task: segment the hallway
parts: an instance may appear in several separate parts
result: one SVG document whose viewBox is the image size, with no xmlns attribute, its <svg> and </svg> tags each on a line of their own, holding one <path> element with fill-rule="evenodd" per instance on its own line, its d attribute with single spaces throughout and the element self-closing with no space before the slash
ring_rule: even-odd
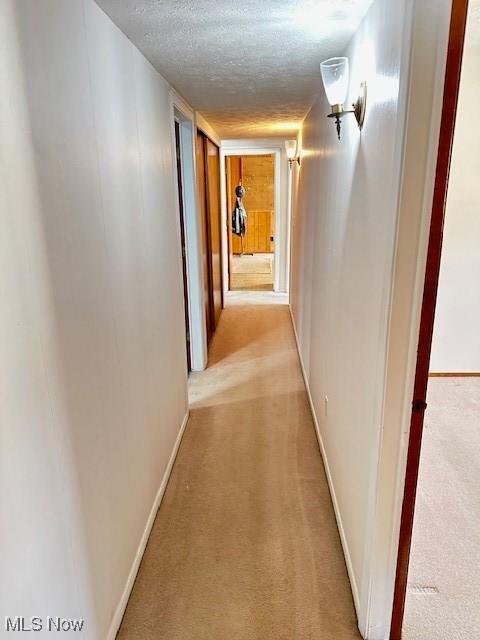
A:
<svg viewBox="0 0 480 640">
<path fill-rule="evenodd" d="M 347 574 L 300 367 L 288 309 L 283 297 L 262 293 L 231 294 L 211 346 L 208 370 L 192 375 L 190 386 L 190 417 L 169 483 L 159 510 L 118 636 L 119 640 L 144 640 L 158 638 L 173 640 L 352 640 L 359 637 Z"/>
<path fill-rule="evenodd" d="M 390 633 L 406 582 L 406 540 L 402 528 L 411 417 L 423 416 L 423 395 L 412 399 L 427 257 L 441 253 L 429 250 L 430 223 L 445 213 L 437 197 L 436 160 L 447 178 L 454 115 L 444 110 L 444 96 L 453 112 L 456 94 L 443 91 L 460 72 L 461 39 L 467 0 L 270 0 L 236 3 L 229 0 L 5 0 L 0 3 L 0 92 L 9 99 L 0 101 L 1 295 L 0 359 L 4 375 L 0 407 L 0 500 L 4 513 L 0 536 L 5 553 L 0 582 L 0 621 L 6 633 L 41 629 L 39 638 L 51 638 L 50 619 L 62 615 L 65 628 L 77 621 L 80 640 L 399 640 L 402 631 Z M 238 187 L 248 217 L 236 209 Z"/>
</svg>

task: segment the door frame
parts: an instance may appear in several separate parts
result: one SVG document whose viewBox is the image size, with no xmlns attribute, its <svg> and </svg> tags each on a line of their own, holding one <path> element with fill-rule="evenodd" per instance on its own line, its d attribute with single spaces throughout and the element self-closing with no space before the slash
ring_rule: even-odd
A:
<svg viewBox="0 0 480 640">
<path fill-rule="evenodd" d="M 224 278 L 224 299 L 227 294 L 229 285 L 228 272 L 228 224 L 227 215 L 228 209 L 226 187 L 226 157 L 231 156 L 262 155 L 274 155 L 274 208 L 275 230 L 273 271 L 274 279 L 273 290 L 277 293 L 284 293 L 288 291 L 288 255 L 290 250 L 288 229 L 290 224 L 289 215 L 290 213 L 287 204 L 288 164 L 285 151 L 285 139 L 259 140 L 244 139 L 246 140 L 228 140 L 222 141 L 220 151 L 222 231 Z"/>
<path fill-rule="evenodd" d="M 184 297 L 184 311 L 186 334 L 187 372 L 190 373 L 191 369 L 191 355 L 190 320 L 189 316 L 190 310 L 189 300 L 187 264 L 186 257 L 186 228 L 184 211 L 183 192 L 184 179 L 183 181 L 182 162 L 181 139 L 180 122 L 177 116 L 174 119 L 176 151 L 177 183 L 178 187 L 178 198 L 180 222 L 181 253 L 182 263 L 182 270 Z"/>
<path fill-rule="evenodd" d="M 232 213 L 229 209 L 229 196 L 228 192 L 229 180 L 229 173 L 227 169 L 228 158 L 240 158 L 241 165 L 241 158 L 247 155 L 253 156 L 255 155 L 273 157 L 274 202 L 274 209 L 273 220 L 274 226 L 273 243 L 274 247 L 273 256 L 273 277 L 272 290 L 276 292 L 275 283 L 276 270 L 275 269 L 276 255 L 275 255 L 277 244 L 275 240 L 276 236 L 276 228 L 278 212 L 276 204 L 277 200 L 277 194 L 276 171 L 278 159 L 276 153 L 263 154 L 258 153 L 252 154 L 237 154 L 229 153 L 225 154 L 223 161 L 224 165 L 225 177 L 226 219 L 227 236 L 228 244 L 227 250 L 228 264 L 228 275 L 227 290 L 230 290 L 231 278 L 231 260 L 233 255 L 232 230 L 231 231 L 232 224 L 231 217 Z M 287 242 L 290 236 L 287 235 Z"/>
<path fill-rule="evenodd" d="M 469 0 L 453 0 L 448 45 L 440 131 L 436 164 L 435 178 L 421 312 L 408 447 L 404 489 L 399 537 L 390 640 L 401 640 L 404 615 L 410 555 L 423 430 L 430 359 L 440 267 L 449 174 L 456 118 L 468 6 Z"/>
<path fill-rule="evenodd" d="M 445 74 L 452 7 L 452 0 L 413 0 L 407 3 L 403 30 L 401 59 L 399 67 L 398 114 L 396 122 L 396 159 L 399 182 L 395 196 L 398 209 L 394 255 L 392 259 L 388 310 L 385 360 L 378 380 L 381 387 L 381 415 L 377 439 L 372 445 L 369 464 L 371 471 L 368 501 L 364 507 L 368 509 L 362 572 L 358 578 L 359 600 L 357 604 L 358 624 L 362 637 L 371 640 L 387 640 L 390 636 L 403 498 L 405 490 L 405 478 L 422 302 L 443 103 Z"/>
<path fill-rule="evenodd" d="M 199 371 L 204 370 L 207 364 L 207 337 L 204 310 L 205 306 L 202 260 L 202 233 L 197 185 L 196 150 L 196 134 L 195 115 L 193 109 L 172 89 L 170 93 L 171 125 L 171 138 L 172 158 L 175 159 L 176 150 L 174 122 L 176 118 L 180 124 L 181 162 L 183 184 L 181 185 L 183 198 L 186 244 L 187 277 L 190 333 L 190 342 L 191 364 L 192 371 Z M 172 171 L 174 183 L 175 202 L 178 224 L 178 235 L 179 259 L 181 259 L 180 250 L 181 245 L 179 201 L 179 190 L 176 167 Z"/>
</svg>

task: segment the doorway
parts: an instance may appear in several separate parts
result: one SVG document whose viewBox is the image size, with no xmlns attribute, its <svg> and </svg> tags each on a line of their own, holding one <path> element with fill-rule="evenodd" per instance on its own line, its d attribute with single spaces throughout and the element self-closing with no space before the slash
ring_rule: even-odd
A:
<svg viewBox="0 0 480 640">
<path fill-rule="evenodd" d="M 469 640 L 478 635 L 480 586 L 477 557 L 480 547 L 477 521 L 480 516 L 478 497 L 480 482 L 479 430 L 480 418 L 480 387 L 477 375 L 480 370 L 480 350 L 477 330 L 480 314 L 472 334 L 470 318 L 480 309 L 480 264 L 477 247 L 480 240 L 480 228 L 477 214 L 480 204 L 475 140 L 480 140 L 480 129 L 470 114 L 480 93 L 477 70 L 480 59 L 480 40 L 476 34 L 475 14 L 480 8 L 479 0 L 471 0 L 467 21 L 468 0 L 453 0 L 439 144 L 418 345 L 404 493 L 390 640 Z M 467 340 L 467 350 L 460 344 Z"/>
<path fill-rule="evenodd" d="M 184 303 L 185 333 L 186 343 L 187 370 L 189 374 L 191 370 L 190 324 L 189 312 L 188 274 L 187 259 L 186 231 L 185 226 L 185 217 L 183 197 L 182 157 L 181 150 L 181 144 L 180 123 L 176 118 L 174 122 L 175 130 L 175 144 L 176 156 L 177 176 L 178 196 L 180 223 L 180 236 L 181 246 L 182 268 Z"/>
<path fill-rule="evenodd" d="M 226 157 L 226 175 L 229 291 L 243 290 L 252 291 L 274 291 L 275 214 L 275 154 L 256 155 L 234 155 Z"/>
<path fill-rule="evenodd" d="M 172 157 L 177 185 L 177 195 L 176 202 L 178 221 L 178 238 L 180 253 L 179 267 L 182 276 L 185 308 L 185 327 L 187 362 L 189 370 L 200 371 L 205 368 L 207 361 L 207 343 L 204 308 L 202 268 L 202 235 L 201 222 L 198 207 L 197 184 L 195 168 L 196 130 L 194 123 L 194 114 L 180 98 L 172 93 L 172 122 L 171 133 Z"/>
</svg>

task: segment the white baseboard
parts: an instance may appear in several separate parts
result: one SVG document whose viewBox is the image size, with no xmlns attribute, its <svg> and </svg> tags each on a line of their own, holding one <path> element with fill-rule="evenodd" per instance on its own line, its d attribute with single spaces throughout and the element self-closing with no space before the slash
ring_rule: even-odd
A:
<svg viewBox="0 0 480 640">
<path fill-rule="evenodd" d="M 170 476 L 189 416 L 189 411 L 187 411 L 182 423 L 160 485 L 153 504 L 148 518 L 136 553 L 129 573 L 125 587 L 113 617 L 107 636 L 107 640 L 115 640 L 135 581 L 148 540 Z"/>
<path fill-rule="evenodd" d="M 360 601 L 358 589 L 350 553 L 342 521 L 341 513 L 336 495 L 332 477 L 326 452 L 321 434 L 311 393 L 308 378 L 306 374 L 294 317 L 291 305 L 289 304 L 290 315 L 303 377 L 309 402 L 326 475 L 331 497 L 344 555 L 348 574 L 351 585 L 353 598 L 358 620 L 360 617 Z"/>
</svg>

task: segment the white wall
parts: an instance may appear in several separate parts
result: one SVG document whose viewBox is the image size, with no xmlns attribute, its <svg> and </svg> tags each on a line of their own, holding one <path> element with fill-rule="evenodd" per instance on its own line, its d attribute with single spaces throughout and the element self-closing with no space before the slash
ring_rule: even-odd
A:
<svg viewBox="0 0 480 640">
<path fill-rule="evenodd" d="M 470 10 L 466 36 L 457 116 L 446 211 L 442 257 L 430 368 L 432 372 L 480 372 L 480 154 L 480 124 L 478 120 L 477 106 L 480 102 L 480 41 L 478 19 L 474 12 Z"/>
<path fill-rule="evenodd" d="M 1 201 L 0 266 L 1 317 L 0 453 L 1 546 L 4 551 L 1 575 L 1 617 L 23 615 L 86 617 L 88 626 L 82 636 L 91 640 L 106 639 L 187 409 L 182 287 L 171 144 L 171 110 L 168 85 L 92 0 L 42 0 L 3 0 L 0 7 L 0 184 Z"/>
<path fill-rule="evenodd" d="M 322 93 L 304 122 L 302 133 L 302 159 L 295 224 L 292 295 L 292 307 L 303 357 L 337 501 L 355 600 L 359 603 L 363 576 L 368 518 L 370 510 L 372 465 L 380 434 L 382 394 L 392 266 L 395 242 L 399 175 L 394 173 L 396 166 L 396 121 L 399 116 L 398 94 L 405 12 L 403 3 L 376 0 L 347 51 L 352 65 L 352 93 L 363 78 L 368 82 L 368 99 L 365 125 L 361 134 L 352 115 L 343 118 L 342 141 L 338 141 L 332 120 L 325 118 L 330 109 Z"/>
<path fill-rule="evenodd" d="M 302 157 L 293 223 L 291 307 L 348 568 L 362 636 L 375 640 L 387 640 L 390 620 L 403 480 L 404 458 L 414 364 L 422 274 L 429 209 L 426 182 L 433 182 L 429 154 L 435 148 L 441 92 L 449 2 L 398 2 L 394 0 L 375 0 L 347 50 L 351 65 L 350 102 L 361 79 L 368 81 L 367 113 L 362 133 L 351 115 L 343 117 L 342 140 L 338 142 L 323 90 L 307 116 L 301 134 Z"/>
</svg>

